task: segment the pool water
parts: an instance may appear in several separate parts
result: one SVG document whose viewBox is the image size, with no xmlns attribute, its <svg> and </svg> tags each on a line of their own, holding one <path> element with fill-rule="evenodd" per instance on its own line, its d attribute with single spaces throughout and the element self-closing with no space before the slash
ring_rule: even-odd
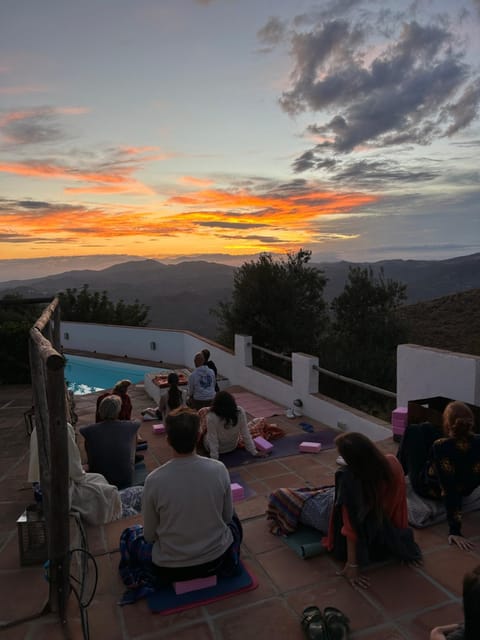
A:
<svg viewBox="0 0 480 640">
<path fill-rule="evenodd" d="M 66 355 L 67 361 L 64 372 L 64 376 L 67 382 L 68 389 L 79 395 L 91 393 L 106 389 L 111 389 L 120 379 L 128 379 L 135 383 L 143 382 L 145 373 L 153 372 L 157 374 L 171 371 L 169 369 L 161 368 L 149 368 L 145 366 L 71 355 Z"/>
</svg>

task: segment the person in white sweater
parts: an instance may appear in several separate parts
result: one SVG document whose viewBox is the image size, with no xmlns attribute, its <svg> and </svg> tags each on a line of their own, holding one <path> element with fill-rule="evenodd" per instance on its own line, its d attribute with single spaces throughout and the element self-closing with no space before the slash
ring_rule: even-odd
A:
<svg viewBox="0 0 480 640">
<path fill-rule="evenodd" d="M 199 418 L 197 412 L 189 408 L 180 408 L 168 414 L 165 425 L 168 442 L 173 451 L 173 458 L 147 476 L 143 492 L 142 509 L 144 524 L 144 540 L 153 544 L 152 553 L 153 568 L 158 579 L 166 582 L 187 580 L 214 575 L 232 575 L 238 570 L 242 530 L 240 522 L 234 512 L 228 471 L 222 463 L 197 455 L 196 450 L 199 434 Z"/>
<path fill-rule="evenodd" d="M 206 414 L 206 432 L 203 440 L 203 444 L 211 459 L 218 459 L 220 454 L 227 453 L 236 449 L 239 443 L 240 436 L 242 438 L 245 448 L 252 456 L 256 456 L 261 455 L 257 451 L 248 427 L 247 422 L 246 414 L 243 408 L 237 406 L 236 401 L 233 395 L 226 391 L 220 391 L 216 395 L 210 408 Z"/>
</svg>

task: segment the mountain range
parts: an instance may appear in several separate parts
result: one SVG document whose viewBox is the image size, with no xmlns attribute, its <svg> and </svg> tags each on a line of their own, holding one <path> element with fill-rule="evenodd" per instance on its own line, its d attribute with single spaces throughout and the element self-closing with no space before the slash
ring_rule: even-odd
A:
<svg viewBox="0 0 480 640">
<path fill-rule="evenodd" d="M 151 326 L 192 330 L 206 337 L 215 338 L 216 320 L 209 311 L 220 302 L 228 300 L 231 296 L 235 267 L 212 262 L 196 261 L 168 265 L 151 259 L 125 262 L 100 270 L 74 270 L 44 277 L 25 280 L 11 280 L 0 284 L 0 296 L 10 293 L 18 293 L 25 297 L 49 296 L 67 288 L 80 288 L 87 283 L 92 291 L 106 291 L 112 300 L 124 299 L 127 304 L 137 299 L 151 308 L 149 315 Z M 480 252 L 472 255 L 437 261 L 391 260 L 372 263 L 352 263 L 343 261 L 332 263 L 310 263 L 315 267 L 323 271 L 328 281 L 324 292 L 325 298 L 328 302 L 342 292 L 351 266 L 370 267 L 377 274 L 382 268 L 385 278 L 399 281 L 407 285 L 407 304 L 425 301 L 472 289 L 480 288 Z"/>
</svg>

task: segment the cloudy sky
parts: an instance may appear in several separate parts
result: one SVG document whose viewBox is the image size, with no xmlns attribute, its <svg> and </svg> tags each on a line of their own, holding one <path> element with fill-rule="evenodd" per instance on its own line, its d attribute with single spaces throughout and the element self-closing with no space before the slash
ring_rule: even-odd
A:
<svg viewBox="0 0 480 640">
<path fill-rule="evenodd" d="M 135 255 L 162 259 L 200 256 L 223 262 L 230 255 L 242 257 L 265 251 L 283 253 L 303 247 L 311 249 L 316 259 L 378 260 L 392 258 L 440 259 L 480 251 L 479 176 L 480 122 L 480 0 L 338 0 L 314 2 L 281 0 L 2 0 L 0 7 L 0 256 L 2 260 L 105 255 Z"/>
</svg>

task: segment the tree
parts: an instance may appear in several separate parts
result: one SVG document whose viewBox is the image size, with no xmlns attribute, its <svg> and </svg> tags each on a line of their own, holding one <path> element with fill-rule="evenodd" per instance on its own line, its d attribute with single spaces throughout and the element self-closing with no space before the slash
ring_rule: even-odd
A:
<svg viewBox="0 0 480 640">
<path fill-rule="evenodd" d="M 109 298 L 106 291 L 100 292 L 90 292 L 88 284 L 84 284 L 81 290 L 67 288 L 65 292 L 59 293 L 62 319 L 68 321 L 85 322 L 134 326 L 147 326 L 149 307 L 135 300 L 133 304 L 126 304 L 123 299 L 114 304 Z"/>
<path fill-rule="evenodd" d="M 232 346 L 235 333 L 252 335 L 254 341 L 260 346 L 265 347 L 277 352 L 289 354 L 293 351 L 315 352 L 327 325 L 327 316 L 323 293 L 326 280 L 322 272 L 308 265 L 312 252 L 301 249 L 297 254 L 287 254 L 286 259 L 274 259 L 271 254 L 262 254 L 257 260 L 244 263 L 235 273 L 232 300 L 228 302 L 221 302 L 213 312 L 219 320 L 219 341 L 227 345 Z"/>
<path fill-rule="evenodd" d="M 0 384 L 30 384 L 29 350 L 28 343 L 30 329 L 41 314 L 42 306 L 37 304 L 27 304 L 20 294 L 5 294 L 0 301 Z"/>
<path fill-rule="evenodd" d="M 397 308 L 406 298 L 406 285 L 393 280 L 385 280 L 383 270 L 375 277 L 372 268 L 350 267 L 347 281 L 343 293 L 333 300 L 331 306 L 333 313 L 332 334 L 330 359 L 334 359 L 336 363 L 335 370 L 348 376 L 385 388 L 395 389 L 395 375 L 396 347 L 404 338 L 404 328 L 396 313 Z"/>
</svg>

